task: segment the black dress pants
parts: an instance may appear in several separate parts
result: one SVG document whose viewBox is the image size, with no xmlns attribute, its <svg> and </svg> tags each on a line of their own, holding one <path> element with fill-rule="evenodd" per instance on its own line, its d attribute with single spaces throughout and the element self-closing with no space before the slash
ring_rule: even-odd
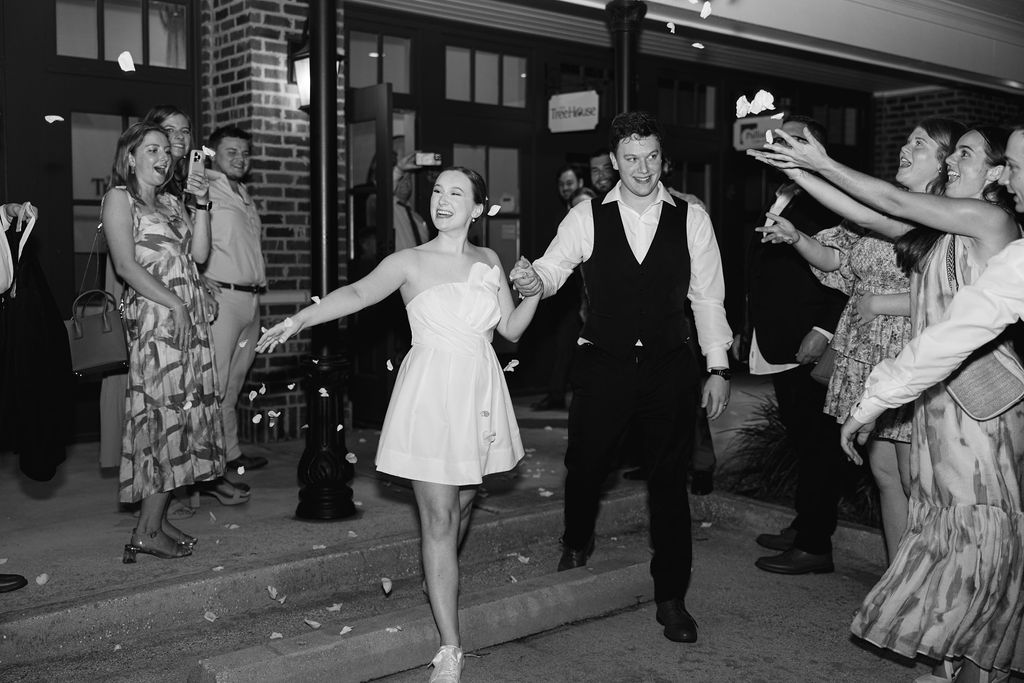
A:
<svg viewBox="0 0 1024 683">
<path fill-rule="evenodd" d="M 837 507 L 842 488 L 841 479 L 845 460 L 839 444 L 839 426 L 835 418 L 822 412 L 826 388 L 809 376 L 813 365 L 802 365 L 796 368 L 772 375 L 773 382 L 780 413 L 788 438 L 798 457 L 798 477 L 795 504 L 797 516 L 791 526 L 798 531 L 794 547 L 809 553 L 822 554 L 831 552 L 831 537 L 837 526 Z"/>
<path fill-rule="evenodd" d="M 628 444 L 640 457 L 649 474 L 647 483 L 651 541 L 654 551 L 651 564 L 657 602 L 684 597 L 689 583 L 692 559 L 691 519 L 687 491 L 687 468 L 693 446 L 698 374 L 695 358 L 687 347 L 656 355 L 650 354 L 642 347 L 637 347 L 624 359 L 590 344 L 577 347 L 571 371 L 573 398 L 569 413 L 569 440 L 565 461 L 567 472 L 565 495 L 565 544 L 576 550 L 584 549 L 593 535 L 603 483 L 620 462 L 620 437 L 628 428 L 635 443 Z"/>
</svg>

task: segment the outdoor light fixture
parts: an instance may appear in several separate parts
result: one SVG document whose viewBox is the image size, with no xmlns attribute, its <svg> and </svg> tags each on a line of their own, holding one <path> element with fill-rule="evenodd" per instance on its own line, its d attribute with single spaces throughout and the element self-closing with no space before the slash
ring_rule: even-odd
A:
<svg viewBox="0 0 1024 683">
<path fill-rule="evenodd" d="M 301 36 L 298 40 L 289 40 L 288 45 L 288 82 L 298 86 L 300 104 L 299 109 L 308 114 L 311 99 L 310 49 L 308 19 L 304 24 Z M 343 59 L 343 54 L 339 52 L 336 58 L 336 73 L 339 73 Z"/>
</svg>

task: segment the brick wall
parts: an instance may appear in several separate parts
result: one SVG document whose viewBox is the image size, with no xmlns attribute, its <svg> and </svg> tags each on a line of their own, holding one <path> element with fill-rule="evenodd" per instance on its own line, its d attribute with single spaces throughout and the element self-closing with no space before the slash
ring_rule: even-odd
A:
<svg viewBox="0 0 1024 683">
<path fill-rule="evenodd" d="M 874 101 L 874 126 L 875 136 L 874 159 L 874 174 L 881 178 L 894 178 L 898 165 L 898 150 L 919 120 L 931 116 L 953 117 L 969 125 L 1006 125 L 1024 120 L 1024 97 L 987 91 L 965 89 L 923 88 L 898 94 L 877 96 Z"/>
<path fill-rule="evenodd" d="M 199 133 L 204 140 L 216 127 L 232 122 L 253 133 L 253 167 L 248 186 L 259 207 L 264 229 L 263 245 L 270 291 L 262 298 L 261 317 L 267 327 L 310 301 L 311 274 L 309 133 L 308 116 L 299 110 L 297 86 L 287 83 L 288 40 L 299 40 L 308 9 L 306 0 L 200 0 L 201 106 Z M 289 341 L 282 350 L 257 356 L 239 403 L 239 437 L 244 441 L 267 441 L 298 437 L 306 420 L 300 359 L 310 351 L 308 331 Z M 339 77 L 338 188 L 345 188 L 344 83 Z M 344 281 L 347 260 L 345 194 L 340 191 L 338 212 L 339 240 L 339 281 Z M 339 6 L 338 19 L 339 51 L 342 47 L 343 15 Z M 267 418 L 268 409 L 282 413 L 275 421 Z M 262 389 L 266 391 L 250 401 L 248 394 Z M 258 425 L 251 421 L 256 413 L 263 414 Z"/>
</svg>

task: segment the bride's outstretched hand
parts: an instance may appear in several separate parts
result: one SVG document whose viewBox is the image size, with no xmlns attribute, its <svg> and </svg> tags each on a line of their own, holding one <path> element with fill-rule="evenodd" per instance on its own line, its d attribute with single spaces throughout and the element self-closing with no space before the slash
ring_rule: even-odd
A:
<svg viewBox="0 0 1024 683">
<path fill-rule="evenodd" d="M 301 329 L 302 325 L 295 323 L 292 318 L 286 317 L 283 321 L 275 325 L 271 328 L 265 331 L 257 343 L 256 348 L 256 352 L 272 351 L 280 344 L 282 344 Z"/>
</svg>

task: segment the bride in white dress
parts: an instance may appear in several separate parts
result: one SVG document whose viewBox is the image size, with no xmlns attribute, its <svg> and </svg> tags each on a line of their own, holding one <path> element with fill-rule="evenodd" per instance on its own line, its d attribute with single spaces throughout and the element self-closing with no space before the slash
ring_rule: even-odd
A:
<svg viewBox="0 0 1024 683">
<path fill-rule="evenodd" d="M 458 621 L 458 548 L 468 528 L 474 498 L 484 475 L 513 469 L 524 453 L 502 369 L 490 344 L 494 330 L 511 341 L 517 341 L 533 318 L 540 296 L 527 297 L 516 307 L 496 253 L 467 242 L 470 225 L 483 214 L 487 200 L 484 178 L 470 168 L 454 167 L 442 171 L 431 192 L 430 215 L 439 235 L 423 245 L 393 253 L 363 279 L 340 288 L 269 329 L 257 344 L 257 351 L 270 350 L 304 328 L 355 313 L 399 290 L 405 303 L 412 333 L 412 348 L 400 367 L 383 427 L 377 457 L 378 471 L 411 479 L 421 522 L 421 548 L 428 595 L 441 640 L 430 681 L 446 683 L 459 680 L 463 661 Z"/>
</svg>

